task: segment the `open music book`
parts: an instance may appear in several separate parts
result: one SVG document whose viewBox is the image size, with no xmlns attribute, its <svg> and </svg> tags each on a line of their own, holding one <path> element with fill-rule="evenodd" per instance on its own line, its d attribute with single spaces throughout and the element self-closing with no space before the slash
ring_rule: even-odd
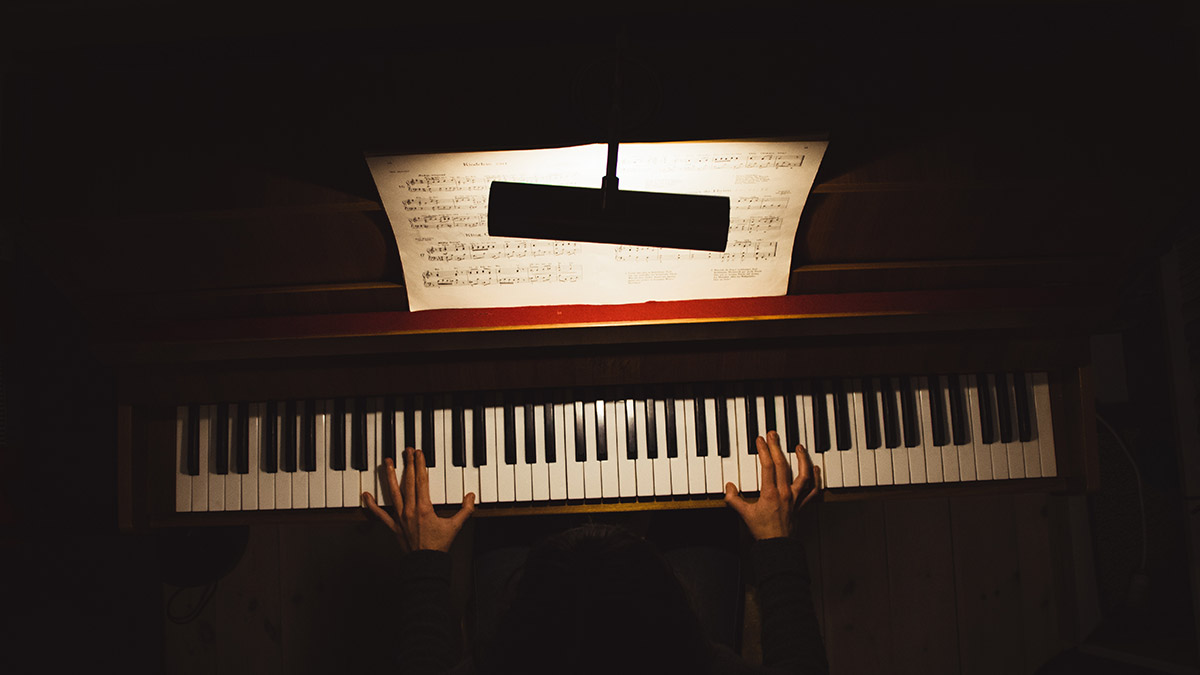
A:
<svg viewBox="0 0 1200 675">
<path fill-rule="evenodd" d="M 618 173 L 622 190 L 729 196 L 731 209 L 728 246 L 722 254 L 658 248 L 490 237 L 486 234 L 488 191 L 492 180 L 598 188 L 605 169 L 606 148 L 603 144 L 547 149 L 488 152 L 369 156 L 367 160 L 396 238 L 412 310 L 571 304 L 614 304 L 693 299 L 785 295 L 798 221 L 828 143 L 824 141 L 707 141 L 703 142 L 621 144 Z"/>
</svg>

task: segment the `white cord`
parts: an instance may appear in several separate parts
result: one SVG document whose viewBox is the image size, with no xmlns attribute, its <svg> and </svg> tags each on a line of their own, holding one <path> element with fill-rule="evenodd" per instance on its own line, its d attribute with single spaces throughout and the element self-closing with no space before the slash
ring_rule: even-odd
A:
<svg viewBox="0 0 1200 675">
<path fill-rule="evenodd" d="M 1113 437 L 1133 467 L 1138 493 L 1141 518 L 1142 544 L 1141 560 L 1138 572 L 1145 573 L 1147 561 L 1147 546 L 1148 542 L 1146 516 L 1142 480 L 1139 469 L 1130 452 L 1115 429 L 1100 415 L 1096 414 L 1097 421 L 1104 426 Z"/>
</svg>

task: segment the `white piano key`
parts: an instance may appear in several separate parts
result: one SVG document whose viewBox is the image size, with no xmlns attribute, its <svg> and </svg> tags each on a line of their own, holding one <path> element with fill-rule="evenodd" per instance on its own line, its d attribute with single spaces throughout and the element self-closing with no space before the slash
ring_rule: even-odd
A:
<svg viewBox="0 0 1200 675">
<path fill-rule="evenodd" d="M 823 453 L 816 452 L 815 427 L 815 420 L 812 413 L 812 398 L 811 391 L 807 385 L 801 383 L 797 383 L 798 394 L 794 395 L 794 401 L 797 411 L 797 420 L 800 436 L 800 442 L 808 452 L 809 457 L 814 469 L 820 469 L 822 486 L 827 486 L 827 477 L 825 473 Z"/>
<path fill-rule="evenodd" d="M 583 463 L 584 483 L 584 498 L 598 498 L 602 496 L 601 485 L 601 474 L 597 453 L 596 401 L 584 401 L 585 444 L 586 458 Z"/>
<path fill-rule="evenodd" d="M 866 402 L 861 379 L 855 379 L 851 385 L 849 400 L 850 399 L 855 440 L 854 451 L 858 454 L 859 486 L 877 486 L 876 469 L 876 451 L 867 447 L 865 411 Z"/>
<path fill-rule="evenodd" d="M 958 449 L 953 442 L 954 436 L 951 415 L 951 400 L 948 377 L 944 375 L 938 375 L 938 380 L 946 434 L 946 445 L 940 447 L 942 462 L 943 481 L 948 482 L 958 482 L 960 478 L 958 456 Z"/>
<path fill-rule="evenodd" d="M 475 416 L 472 408 L 468 407 L 463 410 L 463 438 L 465 458 L 465 466 L 462 470 L 464 498 L 469 493 L 475 493 L 475 504 L 482 503 L 480 483 L 480 467 L 475 465 L 474 450 L 475 434 L 483 432 L 474 428 Z"/>
<path fill-rule="evenodd" d="M 994 480 L 1003 480 L 1009 478 L 1008 467 L 1008 453 L 1006 445 L 1001 440 L 998 411 L 999 397 L 1003 391 L 1003 386 L 993 374 L 986 375 L 987 385 L 992 393 L 992 406 L 990 411 L 992 422 L 992 427 L 995 431 L 995 437 L 993 442 L 990 446 L 990 450 L 992 462 L 992 474 Z"/>
<path fill-rule="evenodd" d="M 187 455 L 186 450 L 188 442 L 187 438 L 188 432 L 188 406 L 177 406 L 176 428 L 175 505 L 176 512 L 187 512 L 192 510 L 191 495 L 191 477 L 187 472 Z"/>
<path fill-rule="evenodd" d="M 682 400 L 684 414 L 684 423 L 685 435 L 680 445 L 680 453 L 686 455 L 688 476 L 689 494 L 697 495 L 704 494 L 707 488 L 706 468 L 706 460 L 698 455 L 698 446 L 697 442 L 698 434 L 703 432 L 697 428 L 694 399 L 686 398 Z"/>
<path fill-rule="evenodd" d="M 501 451 L 502 443 L 506 443 L 506 426 L 507 422 L 504 408 L 501 404 L 495 408 L 496 453 L 497 501 L 502 502 L 511 502 L 515 500 L 516 476 L 513 465 L 507 464 L 505 452 Z"/>
<path fill-rule="evenodd" d="M 238 420 L 236 404 L 230 404 L 228 410 L 228 423 L 226 433 L 226 438 L 228 458 L 228 474 L 224 477 L 225 489 L 225 501 L 224 506 L 225 510 L 234 511 L 242 510 L 241 499 L 241 489 L 242 475 L 237 472 L 237 458 L 235 450 L 235 443 L 237 439 Z"/>
<path fill-rule="evenodd" d="M 830 445 L 829 450 L 821 454 L 822 466 L 826 476 L 826 485 L 830 488 L 840 488 L 845 486 L 843 478 L 841 451 L 838 450 L 836 428 L 837 430 L 836 417 L 835 396 L 830 387 L 823 394 L 826 399 L 825 413 Z"/>
<path fill-rule="evenodd" d="M 582 402 L 575 401 L 565 404 L 563 409 L 564 431 L 563 459 L 566 465 L 567 498 L 572 500 L 585 498 L 585 463 L 577 460 L 577 449 L 576 444 L 577 432 L 576 427 L 577 411 L 584 408 Z"/>
<path fill-rule="evenodd" d="M 480 491 L 479 495 L 481 503 L 496 503 L 499 499 L 499 478 L 498 463 L 503 460 L 497 454 L 498 441 L 496 421 L 497 411 L 496 406 L 485 406 L 484 411 L 485 428 L 474 432 L 485 434 L 485 463 L 479 470 Z"/>
<path fill-rule="evenodd" d="M 707 454 L 704 461 L 705 481 L 705 491 L 709 494 L 720 494 L 724 493 L 723 461 L 718 452 L 718 433 L 716 399 L 709 397 L 701 398 L 704 408 L 705 428 L 696 430 L 697 434 L 705 433 Z"/>
<path fill-rule="evenodd" d="M 857 487 L 861 485 L 859 450 L 862 444 L 862 440 L 858 433 L 859 429 L 853 395 L 856 385 L 852 382 L 844 382 L 846 396 L 847 410 L 851 435 L 850 450 L 838 450 L 842 461 L 843 486 L 848 487 Z"/>
<path fill-rule="evenodd" d="M 215 512 L 224 510 L 224 476 L 216 473 L 217 430 L 217 405 L 205 405 L 202 412 L 200 433 L 201 439 L 200 474 L 204 479 L 205 483 L 204 488 L 207 498 L 207 507 L 198 510 L 203 510 Z"/>
<path fill-rule="evenodd" d="M 568 496 L 567 465 L 567 435 L 566 408 L 563 403 L 554 403 L 545 413 L 553 417 L 554 429 L 554 447 L 555 461 L 549 464 L 548 476 L 551 500 L 565 500 Z"/>
<path fill-rule="evenodd" d="M 875 474 L 876 484 L 883 486 L 895 484 L 892 460 L 892 451 L 886 447 L 886 433 L 883 415 L 883 393 L 882 382 L 880 378 L 871 378 L 872 394 L 869 398 L 864 394 L 864 406 L 872 406 L 875 412 L 874 418 L 878 424 L 880 446 L 873 451 L 875 458 Z"/>
<path fill-rule="evenodd" d="M 318 451 L 324 450 L 324 458 L 319 460 L 319 469 L 325 473 L 325 493 L 324 502 L 326 507 L 338 507 L 343 505 L 342 489 L 343 483 L 341 472 L 333 470 L 331 464 L 333 445 L 334 417 L 335 411 L 333 399 L 326 399 L 323 404 L 324 421 L 325 427 L 322 436 L 322 445 L 318 445 Z M 398 464 L 397 468 L 398 472 L 402 467 L 399 463 L 401 458 L 398 449 L 397 460 Z"/>
<path fill-rule="evenodd" d="M 958 378 L 960 387 L 963 395 L 962 399 L 965 408 L 962 422 L 964 429 L 966 442 L 962 445 L 956 447 L 958 457 L 959 479 L 965 482 L 977 480 L 975 441 L 978 435 L 978 430 L 971 425 L 972 419 L 970 412 L 971 399 L 969 395 L 969 377 L 961 374 Z"/>
<path fill-rule="evenodd" d="M 1047 374 L 1042 372 L 1032 374 L 1033 390 L 1033 398 L 1036 417 L 1036 424 L 1035 428 L 1038 442 L 1041 474 L 1046 477 L 1052 477 L 1057 476 L 1057 467 L 1053 429 L 1050 391 Z"/>
<path fill-rule="evenodd" d="M 648 456 L 647 406 L 645 398 L 635 400 L 635 416 L 637 444 L 636 472 L 637 478 L 637 496 L 648 497 L 655 495 L 654 480 L 654 460 Z"/>
<path fill-rule="evenodd" d="M 637 483 L 636 460 L 629 458 L 628 435 L 628 405 L 632 405 L 632 399 L 623 399 L 615 402 L 613 407 L 616 424 L 616 442 L 617 450 L 615 455 L 610 455 L 616 462 L 617 475 L 620 497 L 632 497 L 637 496 Z"/>
<path fill-rule="evenodd" d="M 1030 373 L 1024 373 L 1024 379 L 1025 394 L 1028 405 L 1024 412 L 1030 417 L 1030 441 L 1021 443 L 1023 454 L 1023 461 L 1026 478 L 1042 477 L 1040 455 L 1036 430 L 1036 403 L 1033 388 L 1033 381 Z M 1017 381 L 1014 376 L 1014 386 Z"/>
<path fill-rule="evenodd" d="M 746 399 L 745 395 L 733 396 L 735 416 L 730 419 L 731 426 L 736 426 L 735 438 L 738 444 L 730 451 L 738 457 L 738 480 L 735 484 L 741 492 L 754 492 L 758 490 L 759 467 L 757 454 L 752 454 L 751 449 L 746 414 Z"/>
<path fill-rule="evenodd" d="M 974 457 L 975 480 L 992 480 L 992 463 L 990 447 L 983 442 L 982 431 L 982 419 L 979 406 L 979 385 L 976 375 L 971 374 L 966 377 L 967 386 L 966 398 L 971 429 L 972 446 Z"/>
<path fill-rule="evenodd" d="M 342 502 L 344 507 L 356 507 L 361 505 L 360 473 L 352 465 L 352 445 L 354 433 L 354 413 L 359 403 L 358 399 L 346 399 L 343 415 L 343 425 L 345 461 L 345 469 L 341 471 L 342 489 Z M 399 470 L 403 471 L 403 460 L 398 457 L 400 465 Z"/>
<path fill-rule="evenodd" d="M 704 483 L 704 467 L 696 456 L 695 442 L 689 445 L 688 441 L 691 436 L 687 430 L 696 428 L 696 409 L 691 409 L 691 426 L 688 425 L 688 399 L 673 399 L 676 431 L 676 455 L 671 461 L 671 494 L 682 495 L 695 494 L 695 490 L 702 490 Z"/>
<path fill-rule="evenodd" d="M 925 461 L 925 483 L 941 483 L 945 481 L 942 469 L 942 458 L 941 449 L 934 444 L 930 385 L 926 376 L 916 378 L 918 408 L 921 421 L 921 435 L 923 454 Z"/>
<path fill-rule="evenodd" d="M 444 494 L 443 503 L 448 505 L 461 504 L 464 494 L 463 467 L 453 465 L 453 441 L 454 411 L 450 404 L 450 400 L 444 401 L 445 407 L 439 411 L 443 419 L 441 449 L 438 454 L 438 460 L 444 459 Z"/>
<path fill-rule="evenodd" d="M 893 484 L 902 485 L 911 483 L 909 449 L 904 443 L 902 398 L 900 387 L 900 379 L 896 377 L 887 378 L 891 385 L 891 393 L 894 403 L 894 409 L 898 418 L 897 423 L 899 434 L 899 445 L 895 448 L 886 449 L 891 459 Z"/>
<path fill-rule="evenodd" d="M 666 400 L 653 400 L 655 423 L 654 431 L 657 444 L 658 456 L 654 461 L 654 487 L 655 495 L 663 496 L 672 494 L 672 483 L 671 460 L 667 454 Z"/>
<path fill-rule="evenodd" d="M 537 461 L 531 468 L 532 478 L 532 498 L 536 501 L 546 501 L 550 499 L 550 465 L 547 460 L 545 439 L 546 429 L 546 410 L 544 404 L 534 404 L 535 436 L 535 449 Z M 553 410 L 548 411 L 553 415 Z"/>
<path fill-rule="evenodd" d="M 1009 478 L 1014 479 L 1025 478 L 1024 457 L 1023 447 L 1017 432 L 1017 407 L 1015 397 L 1015 383 L 1011 373 L 1006 373 L 1002 376 L 1005 383 L 1003 390 L 1009 401 L 1010 419 L 1010 424 L 1012 432 L 1012 441 L 1006 444 Z"/>
<path fill-rule="evenodd" d="M 296 471 L 292 473 L 292 509 L 308 508 L 309 486 L 309 473 L 302 470 L 302 449 L 305 442 L 303 420 L 306 413 L 306 401 L 296 401 L 295 406 L 296 415 L 293 423 L 296 445 L 295 449 L 296 457 Z"/>
<path fill-rule="evenodd" d="M 532 468 L 526 458 L 526 425 L 523 405 L 518 404 L 515 408 L 515 413 L 513 417 L 515 428 L 514 436 L 516 445 L 516 463 L 513 467 L 514 479 L 514 501 L 521 503 L 532 501 Z"/>
<path fill-rule="evenodd" d="M 287 422 L 286 415 L 286 406 L 285 402 L 279 402 L 276 407 L 276 414 L 273 420 L 276 430 L 274 451 L 276 459 L 275 486 L 275 509 L 291 509 L 291 486 L 292 482 L 290 473 L 283 470 L 283 450 L 285 439 L 285 431 Z"/>
<path fill-rule="evenodd" d="M 247 421 L 248 436 L 247 443 L 247 463 L 248 473 L 243 475 L 241 483 L 242 491 L 241 500 L 242 510 L 256 510 L 260 508 L 258 496 L 259 485 L 262 481 L 260 463 L 260 442 L 262 409 L 261 404 L 251 403 L 246 406 L 248 412 Z"/>
<path fill-rule="evenodd" d="M 618 468 L 619 467 L 616 432 L 617 428 L 616 419 L 616 407 L 613 401 L 598 401 L 596 404 L 598 409 L 603 406 L 604 411 L 607 459 L 600 462 L 601 474 L 602 496 L 606 498 L 620 497 L 619 475 Z"/>
</svg>

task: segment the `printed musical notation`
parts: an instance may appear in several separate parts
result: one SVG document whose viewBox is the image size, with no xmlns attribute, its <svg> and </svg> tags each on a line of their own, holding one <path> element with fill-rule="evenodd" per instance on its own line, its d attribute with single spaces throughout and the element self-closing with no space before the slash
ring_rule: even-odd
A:
<svg viewBox="0 0 1200 675">
<path fill-rule="evenodd" d="M 673 249 L 664 249 L 653 247 L 617 246 L 614 252 L 614 260 L 624 262 L 670 262 L 700 260 L 710 260 L 727 262 L 734 261 L 761 261 L 775 258 L 778 252 L 778 242 L 770 241 L 734 240 L 729 242 L 725 252 L 704 252 Z"/>
<path fill-rule="evenodd" d="M 423 282 L 425 287 L 514 285 L 523 284 L 547 284 L 554 283 L 573 284 L 579 281 L 582 267 L 575 263 L 537 263 L 525 265 L 487 265 L 450 269 L 435 269 L 424 271 Z"/>
<path fill-rule="evenodd" d="M 402 201 L 404 209 L 408 211 L 424 210 L 445 211 L 451 211 L 475 207 L 485 207 L 487 203 L 487 197 L 479 195 L 459 195 L 451 197 L 426 197 L 422 196 L 410 197 Z"/>
<path fill-rule="evenodd" d="M 535 258 L 550 256 L 557 257 L 576 256 L 579 251 L 579 244 L 572 242 L 539 242 L 517 241 L 498 241 L 490 238 L 482 241 L 464 242 L 440 242 L 426 248 L 424 256 L 427 261 L 454 261 L 492 259 Z"/>
<path fill-rule="evenodd" d="M 730 217 L 730 232 L 763 233 L 779 230 L 782 226 L 782 218 L 777 216 Z"/>
<path fill-rule="evenodd" d="M 414 228 L 430 228 L 434 229 L 461 228 L 477 228 L 486 226 L 486 215 L 482 213 L 464 215 L 460 214 L 452 215 L 445 213 L 439 214 L 413 215 L 408 218 L 409 225 Z"/>
</svg>

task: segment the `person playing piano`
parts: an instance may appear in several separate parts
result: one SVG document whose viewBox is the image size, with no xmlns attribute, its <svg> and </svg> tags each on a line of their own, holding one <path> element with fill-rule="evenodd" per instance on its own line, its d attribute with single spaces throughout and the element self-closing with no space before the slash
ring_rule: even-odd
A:
<svg viewBox="0 0 1200 675">
<path fill-rule="evenodd" d="M 798 448 L 799 474 L 794 479 L 776 431 L 757 439 L 762 484 L 758 500 L 748 501 L 727 483 L 725 501 L 738 513 L 754 539 L 751 556 L 758 587 L 763 665 L 759 668 L 740 659 L 728 647 L 708 641 L 687 595 L 671 567 L 648 541 L 621 527 L 586 524 L 547 538 L 529 551 L 512 599 L 488 649 L 476 646 L 475 655 L 456 665 L 452 660 L 457 630 L 452 611 L 449 552 L 452 542 L 474 510 L 474 494 L 467 494 L 459 511 L 449 518 L 438 517 L 430 503 L 425 458 L 420 450 L 406 449 L 400 481 L 390 460 L 383 466 L 396 514 L 395 518 L 380 507 L 368 492 L 362 498 L 369 512 L 391 529 L 406 552 L 399 573 L 404 602 L 395 609 L 400 625 L 396 634 L 402 673 L 565 673 L 827 673 L 828 666 L 812 603 L 806 559 L 800 543 L 790 535 L 797 511 L 820 497 L 820 474 L 803 447 Z"/>
</svg>

